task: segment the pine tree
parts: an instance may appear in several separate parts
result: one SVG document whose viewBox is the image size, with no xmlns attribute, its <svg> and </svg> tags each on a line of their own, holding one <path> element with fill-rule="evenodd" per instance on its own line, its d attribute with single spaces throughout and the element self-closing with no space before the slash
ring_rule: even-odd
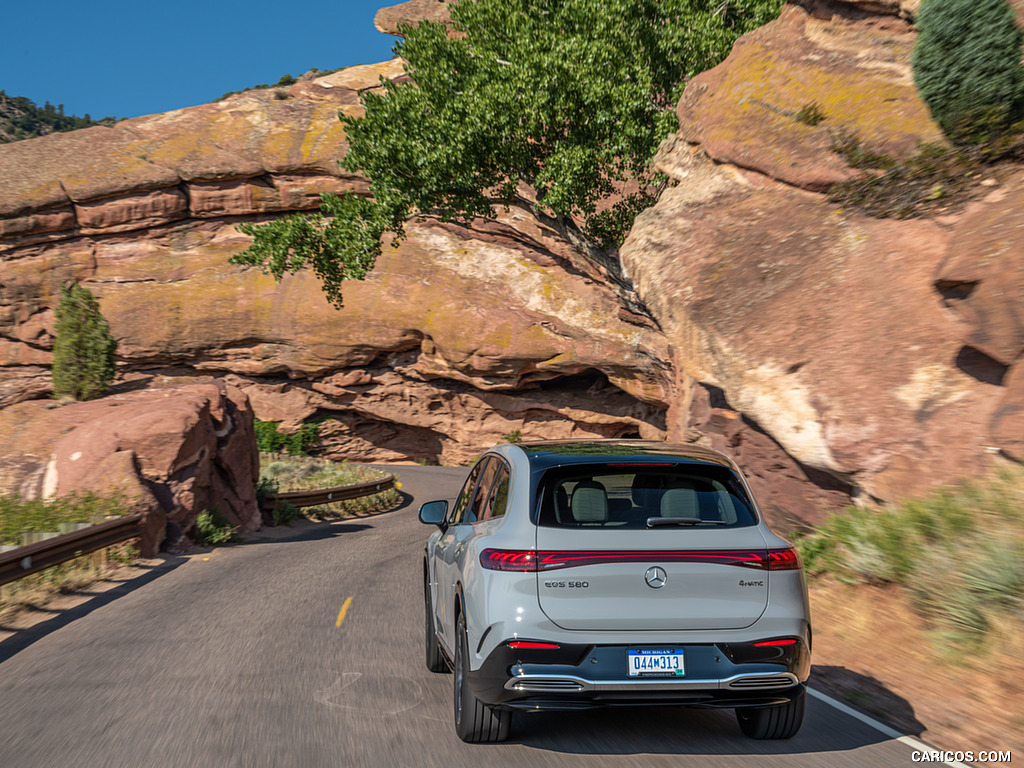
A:
<svg viewBox="0 0 1024 768">
<path fill-rule="evenodd" d="M 1021 33 L 1015 24 L 1014 13 L 1006 0 L 926 0 L 916 20 L 919 33 L 912 56 L 914 79 L 933 116 L 947 134 L 955 140 L 969 138 L 965 132 L 1004 127 L 1019 117 L 1024 100 L 1024 70 L 1021 66 Z"/>
<path fill-rule="evenodd" d="M 108 323 L 101 313 L 98 303 L 89 290 L 77 283 L 61 288 L 61 298 L 56 311 L 54 353 L 52 372 L 54 397 L 88 400 L 99 395 L 112 383 L 115 371 L 115 355 L 117 343 L 110 333 Z"/>
</svg>

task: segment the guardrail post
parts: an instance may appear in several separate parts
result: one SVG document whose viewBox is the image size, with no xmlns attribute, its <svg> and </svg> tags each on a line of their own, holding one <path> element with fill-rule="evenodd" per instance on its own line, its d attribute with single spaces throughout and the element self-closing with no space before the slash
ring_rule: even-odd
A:
<svg viewBox="0 0 1024 768">
<path fill-rule="evenodd" d="M 90 559 L 92 567 L 95 571 L 100 572 L 108 559 L 107 554 L 109 549 L 105 547 L 97 550 L 92 553 Z M 97 525 L 105 521 L 103 516 L 94 515 L 90 519 L 90 524 Z"/>
</svg>

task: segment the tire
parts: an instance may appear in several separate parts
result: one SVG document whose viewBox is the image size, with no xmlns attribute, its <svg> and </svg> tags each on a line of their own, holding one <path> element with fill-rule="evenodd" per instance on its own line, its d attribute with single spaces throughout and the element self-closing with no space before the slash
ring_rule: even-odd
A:
<svg viewBox="0 0 1024 768">
<path fill-rule="evenodd" d="M 799 694 L 785 704 L 761 707 L 743 708 L 735 710 L 739 726 L 744 735 L 756 739 L 790 739 L 800 730 L 805 710 L 805 691 L 802 686 Z"/>
<path fill-rule="evenodd" d="M 424 594 L 425 630 L 425 660 L 428 670 L 436 673 L 445 672 L 449 669 L 440 649 L 435 630 L 427 567 L 425 563 L 424 568 Z"/>
<path fill-rule="evenodd" d="M 456 733 L 463 741 L 471 743 L 501 742 L 507 739 L 510 729 L 512 711 L 493 708 L 481 702 L 472 694 L 468 682 L 469 661 L 468 656 L 468 642 L 464 618 L 460 615 L 456 635 L 454 678 L 454 720 Z"/>
</svg>

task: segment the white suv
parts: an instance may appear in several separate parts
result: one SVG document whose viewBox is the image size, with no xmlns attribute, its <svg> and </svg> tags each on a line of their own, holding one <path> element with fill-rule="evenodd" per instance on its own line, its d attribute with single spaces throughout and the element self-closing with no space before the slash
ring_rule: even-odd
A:
<svg viewBox="0 0 1024 768">
<path fill-rule="evenodd" d="M 788 739 L 800 729 L 804 710 L 804 684 L 809 674 L 811 635 L 805 580 L 797 552 L 767 527 L 737 466 L 722 454 L 704 447 L 634 440 L 502 444 L 484 453 L 474 466 L 452 510 L 445 501 L 431 501 L 420 507 L 420 521 L 438 526 L 426 543 L 424 562 L 426 664 L 433 671 L 454 670 L 454 717 L 457 734 L 466 742 L 499 741 L 507 738 L 512 711 L 560 710 L 636 703 L 734 708 L 742 731 L 753 738 Z"/>
</svg>

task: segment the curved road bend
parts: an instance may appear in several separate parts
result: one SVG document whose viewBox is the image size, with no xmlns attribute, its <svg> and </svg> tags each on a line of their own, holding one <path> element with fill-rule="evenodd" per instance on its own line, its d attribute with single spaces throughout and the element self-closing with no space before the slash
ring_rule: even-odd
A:
<svg viewBox="0 0 1024 768">
<path fill-rule="evenodd" d="M 0 764 L 8 768 L 150 768 L 198 766 L 252 768 L 341 766 L 432 767 L 582 766 L 635 768 L 646 766 L 854 767 L 911 765 L 910 748 L 811 698 L 802 732 L 790 742 L 755 742 L 741 737 L 732 712 L 672 709 L 617 709 L 515 716 L 511 741 L 500 745 L 465 745 L 456 738 L 451 722 L 451 676 L 429 674 L 422 661 L 421 549 L 428 532 L 415 518 L 419 503 L 434 498 L 453 498 L 466 474 L 464 469 L 404 467 L 398 469 L 407 498 L 404 508 L 380 516 L 308 528 L 290 537 L 252 541 L 158 568 L 152 574 L 0 642 Z"/>
</svg>

